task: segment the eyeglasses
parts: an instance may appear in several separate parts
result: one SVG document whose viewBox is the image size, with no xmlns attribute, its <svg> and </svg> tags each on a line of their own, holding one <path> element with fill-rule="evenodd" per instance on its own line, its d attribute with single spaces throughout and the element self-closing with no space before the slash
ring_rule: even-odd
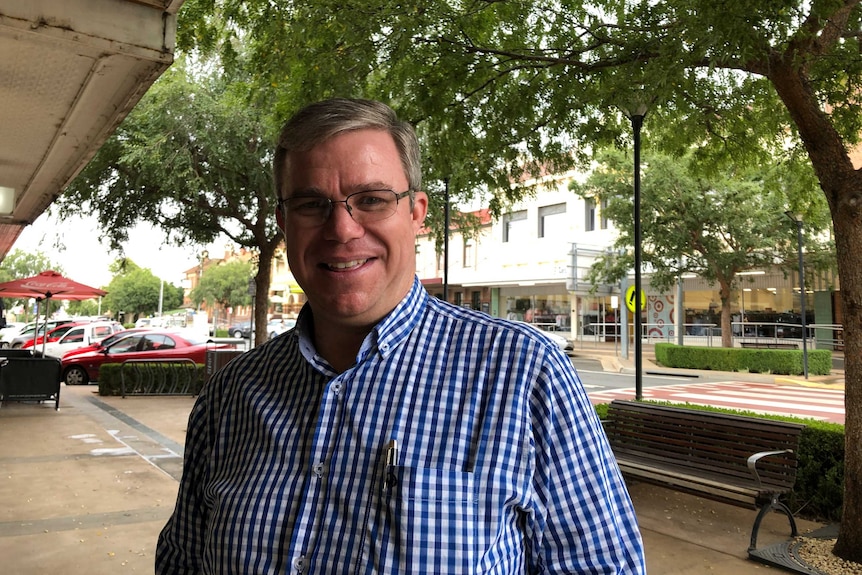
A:
<svg viewBox="0 0 862 575">
<path fill-rule="evenodd" d="M 322 225 L 329 219 L 335 204 L 344 204 L 349 215 L 358 223 L 363 224 L 387 219 L 395 213 L 399 200 L 411 194 L 414 190 L 409 190 L 399 193 L 389 190 L 367 190 L 350 194 L 343 200 L 334 201 L 327 197 L 318 195 L 301 195 L 280 199 L 278 205 L 283 211 L 285 218 L 300 227 L 313 227 Z"/>
</svg>

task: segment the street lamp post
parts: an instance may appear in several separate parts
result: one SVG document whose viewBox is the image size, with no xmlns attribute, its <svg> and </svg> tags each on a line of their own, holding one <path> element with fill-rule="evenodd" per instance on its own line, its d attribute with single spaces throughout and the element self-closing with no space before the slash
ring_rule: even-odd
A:
<svg viewBox="0 0 862 575">
<path fill-rule="evenodd" d="M 646 103 L 639 103 L 631 109 L 626 109 L 625 113 L 632 123 L 634 138 L 634 236 L 633 240 L 635 277 L 634 282 L 634 325 L 635 347 L 635 399 L 639 401 L 643 399 L 642 356 L 642 333 L 641 300 L 642 289 L 641 266 L 641 229 L 640 206 L 640 153 L 641 143 L 640 134 L 647 108 Z"/>
<path fill-rule="evenodd" d="M 803 224 L 802 215 L 788 211 L 784 213 L 795 222 L 797 230 L 798 266 L 799 274 L 800 296 L 800 304 L 802 335 L 803 369 L 804 378 L 808 380 L 808 364 L 806 322 L 806 296 L 804 274 L 803 245 Z"/>
</svg>

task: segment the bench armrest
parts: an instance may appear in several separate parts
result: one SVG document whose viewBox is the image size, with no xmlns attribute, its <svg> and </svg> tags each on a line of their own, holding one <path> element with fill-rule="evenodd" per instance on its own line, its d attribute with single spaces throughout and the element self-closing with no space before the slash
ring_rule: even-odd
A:
<svg viewBox="0 0 862 575">
<path fill-rule="evenodd" d="M 748 458 L 747 463 L 749 469 L 753 474 L 759 486 L 763 484 L 762 483 L 756 467 L 758 461 L 765 457 L 789 453 L 793 453 L 793 449 L 785 449 L 783 450 L 759 452 L 752 455 Z"/>
</svg>

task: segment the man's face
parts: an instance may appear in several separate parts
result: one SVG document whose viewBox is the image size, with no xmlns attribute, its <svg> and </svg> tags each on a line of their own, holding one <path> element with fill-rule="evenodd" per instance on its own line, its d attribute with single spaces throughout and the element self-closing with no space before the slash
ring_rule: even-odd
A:
<svg viewBox="0 0 862 575">
<path fill-rule="evenodd" d="M 409 291 L 415 274 L 415 237 L 427 213 L 427 195 L 418 192 L 411 211 L 409 196 L 399 200 L 395 213 L 386 219 L 360 224 L 352 218 L 343 204 L 334 204 L 329 218 L 322 224 L 309 227 L 290 214 L 277 213 L 285 234 L 290 269 L 307 296 L 315 317 L 315 325 L 325 321 L 329 326 L 370 327 L 391 311 Z M 400 194 L 409 188 L 395 143 L 387 132 L 375 130 L 358 130 L 337 135 L 307 152 L 291 154 L 288 159 L 290 171 L 280 192 L 283 198 L 305 195 L 318 195 L 337 201 L 359 191 L 388 189 Z"/>
</svg>

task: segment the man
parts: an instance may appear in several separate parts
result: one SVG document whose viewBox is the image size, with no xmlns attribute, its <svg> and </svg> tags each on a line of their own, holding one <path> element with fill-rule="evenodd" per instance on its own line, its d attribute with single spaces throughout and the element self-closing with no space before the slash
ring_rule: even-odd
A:
<svg viewBox="0 0 862 575">
<path fill-rule="evenodd" d="M 569 359 L 537 330 L 442 302 L 427 295 L 415 275 L 415 237 L 426 215 L 428 199 L 421 189 L 419 150 L 414 131 L 381 102 L 335 99 L 310 105 L 287 122 L 280 136 L 274 162 L 279 224 L 285 233 L 290 269 L 308 297 L 295 328 L 234 360 L 207 384 L 190 415 L 184 469 L 176 509 L 159 538 L 156 573 L 319 573 L 511 574 L 516 573 L 644 573 L 643 548 L 631 503 L 598 421 Z"/>
</svg>

